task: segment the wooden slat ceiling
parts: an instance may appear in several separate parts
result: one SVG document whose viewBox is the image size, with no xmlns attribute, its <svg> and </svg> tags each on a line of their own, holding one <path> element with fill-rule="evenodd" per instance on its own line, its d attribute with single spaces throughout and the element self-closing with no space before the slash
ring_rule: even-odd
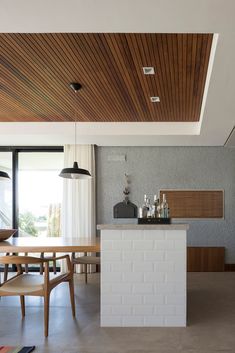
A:
<svg viewBox="0 0 235 353">
<path fill-rule="evenodd" d="M 199 120 L 205 82 L 213 34 L 109 34 L 49 33 L 51 34 L 0 34 L 0 121 L 49 121 L 73 121 L 76 113 L 78 121 L 89 122 L 160 122 L 173 121 L 194 122 Z M 76 96 L 69 87 L 69 82 L 80 82 L 83 87 Z M 144 76 L 142 66 L 155 66 L 155 76 Z M 150 102 L 150 96 L 160 96 L 160 103 L 154 103 Z"/>
</svg>

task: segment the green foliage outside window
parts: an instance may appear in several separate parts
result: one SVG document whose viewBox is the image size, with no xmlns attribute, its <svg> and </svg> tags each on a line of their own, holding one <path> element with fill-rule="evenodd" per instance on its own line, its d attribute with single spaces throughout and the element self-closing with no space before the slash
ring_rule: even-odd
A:
<svg viewBox="0 0 235 353">
<path fill-rule="evenodd" d="M 36 218 L 35 217 L 31 212 L 28 211 L 24 213 L 19 215 L 19 228 L 27 235 L 36 236 L 38 235 L 38 231 L 35 225 Z"/>
</svg>

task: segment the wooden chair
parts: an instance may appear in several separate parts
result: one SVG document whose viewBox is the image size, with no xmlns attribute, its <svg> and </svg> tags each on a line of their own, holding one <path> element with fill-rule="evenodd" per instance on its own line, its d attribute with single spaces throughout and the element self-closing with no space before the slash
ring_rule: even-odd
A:
<svg viewBox="0 0 235 353">
<path fill-rule="evenodd" d="M 8 275 L 8 269 L 9 265 L 7 264 L 4 265 L 3 278 L 4 283 L 7 279 Z M 1 272 L 0 274 L 0 287 L 1 285 Z M 6 253 L 6 256 L 10 255 L 10 253 Z M 1 296 L 0 298 L 1 300 Z"/>
<path fill-rule="evenodd" d="M 44 259 L 44 258 L 48 260 L 53 262 L 53 270 L 54 274 L 57 274 L 56 263 L 56 253 L 53 253 L 52 256 L 49 256 L 45 257 L 44 253 L 41 253 L 40 256 L 40 258 Z M 42 276 L 43 272 L 43 264 L 40 264 L 40 273 Z"/>
<path fill-rule="evenodd" d="M 46 259 L 53 262 L 53 270 L 54 274 L 57 274 L 56 263 L 56 253 L 53 253 L 51 257 L 45 257 L 43 252 L 42 254 L 41 252 L 40 257 L 42 259 Z M 6 281 L 8 277 L 8 275 L 9 265 L 5 265 L 4 268 L 4 281 Z M 44 270 L 43 263 L 41 263 L 40 266 L 40 274 L 42 275 Z M 29 273 L 28 264 L 25 264 L 25 273 Z M 11 253 L 6 253 L 6 256 L 9 256 L 10 254 Z M 25 256 L 28 256 L 28 253 L 24 253 Z M 12 255 L 14 255 L 13 253 Z"/>
<path fill-rule="evenodd" d="M 72 258 L 73 272 L 75 272 L 74 269 L 75 265 L 84 265 L 85 269 L 85 283 L 87 283 L 88 271 L 88 265 L 100 265 L 100 257 L 98 256 L 87 256 L 87 253 L 84 253 L 85 256 L 75 257 L 75 253 L 72 253 Z"/>
<path fill-rule="evenodd" d="M 49 310 L 50 292 L 58 285 L 63 282 L 69 282 L 70 296 L 73 317 L 75 314 L 74 288 L 73 275 L 73 268 L 68 254 L 56 258 L 56 260 L 66 259 L 67 262 L 68 272 L 60 275 L 54 276 L 50 279 L 49 266 L 49 260 L 32 257 L 22 256 L 6 256 L 0 257 L 0 263 L 5 265 L 16 264 L 18 271 L 16 275 L 0 284 L 0 296 L 20 296 L 22 319 L 25 315 L 25 296 L 40 296 L 44 297 L 44 329 L 45 337 L 48 337 L 49 314 Z M 22 266 L 26 264 L 44 264 L 45 266 L 44 276 L 39 276 L 41 275 L 23 273 Z"/>
<path fill-rule="evenodd" d="M 7 264 L 4 265 L 3 278 L 4 283 L 6 280 L 7 280 L 8 276 L 9 265 Z M 6 253 L 6 256 L 9 256 L 10 254 L 11 253 Z M 0 286 L 1 284 L 1 273 L 0 275 Z M 1 300 L 1 296 L 0 298 Z M 28 271 L 28 268 L 27 269 Z"/>
<path fill-rule="evenodd" d="M 4 267 L 4 279 L 3 277 L 4 283 L 7 279 L 8 275 L 9 264 L 5 264 Z M 6 253 L 6 256 L 9 256 L 10 254 L 11 253 Z"/>
</svg>

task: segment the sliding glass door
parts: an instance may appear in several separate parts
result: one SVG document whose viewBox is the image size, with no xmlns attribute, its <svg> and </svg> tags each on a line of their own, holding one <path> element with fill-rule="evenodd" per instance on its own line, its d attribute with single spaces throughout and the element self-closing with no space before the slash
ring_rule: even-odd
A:
<svg viewBox="0 0 235 353">
<path fill-rule="evenodd" d="M 18 214 L 19 236 L 31 236 L 35 237 L 56 236 L 60 236 L 61 232 L 60 226 L 60 222 L 62 195 L 62 180 L 58 175 L 63 166 L 63 154 L 54 152 L 20 152 L 18 158 L 18 206 L 19 210 Z"/>
<path fill-rule="evenodd" d="M 7 172 L 11 180 L 0 180 L 0 228 L 14 228 L 19 230 L 14 236 L 33 236 L 37 237 L 52 236 L 60 236 L 61 232 L 60 225 L 60 220 L 62 196 L 62 179 L 58 175 L 63 167 L 63 147 L 52 147 L 0 147 L 0 170 Z"/>
<path fill-rule="evenodd" d="M 12 228 L 12 183 L 11 179 L 1 179 L 0 182 L 0 228 L 3 229 L 8 228 Z M 10 152 L 0 152 L 0 171 L 4 171 L 5 172 L 12 178 L 12 153 Z"/>
</svg>

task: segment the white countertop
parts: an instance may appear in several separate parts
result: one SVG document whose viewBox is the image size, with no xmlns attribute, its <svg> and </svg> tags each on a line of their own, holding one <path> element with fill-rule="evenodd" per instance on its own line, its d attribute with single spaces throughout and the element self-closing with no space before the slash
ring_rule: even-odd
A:
<svg viewBox="0 0 235 353">
<path fill-rule="evenodd" d="M 100 224 L 96 226 L 98 230 L 113 230 L 117 229 L 130 230 L 188 230 L 190 225 L 186 224 Z"/>
</svg>

